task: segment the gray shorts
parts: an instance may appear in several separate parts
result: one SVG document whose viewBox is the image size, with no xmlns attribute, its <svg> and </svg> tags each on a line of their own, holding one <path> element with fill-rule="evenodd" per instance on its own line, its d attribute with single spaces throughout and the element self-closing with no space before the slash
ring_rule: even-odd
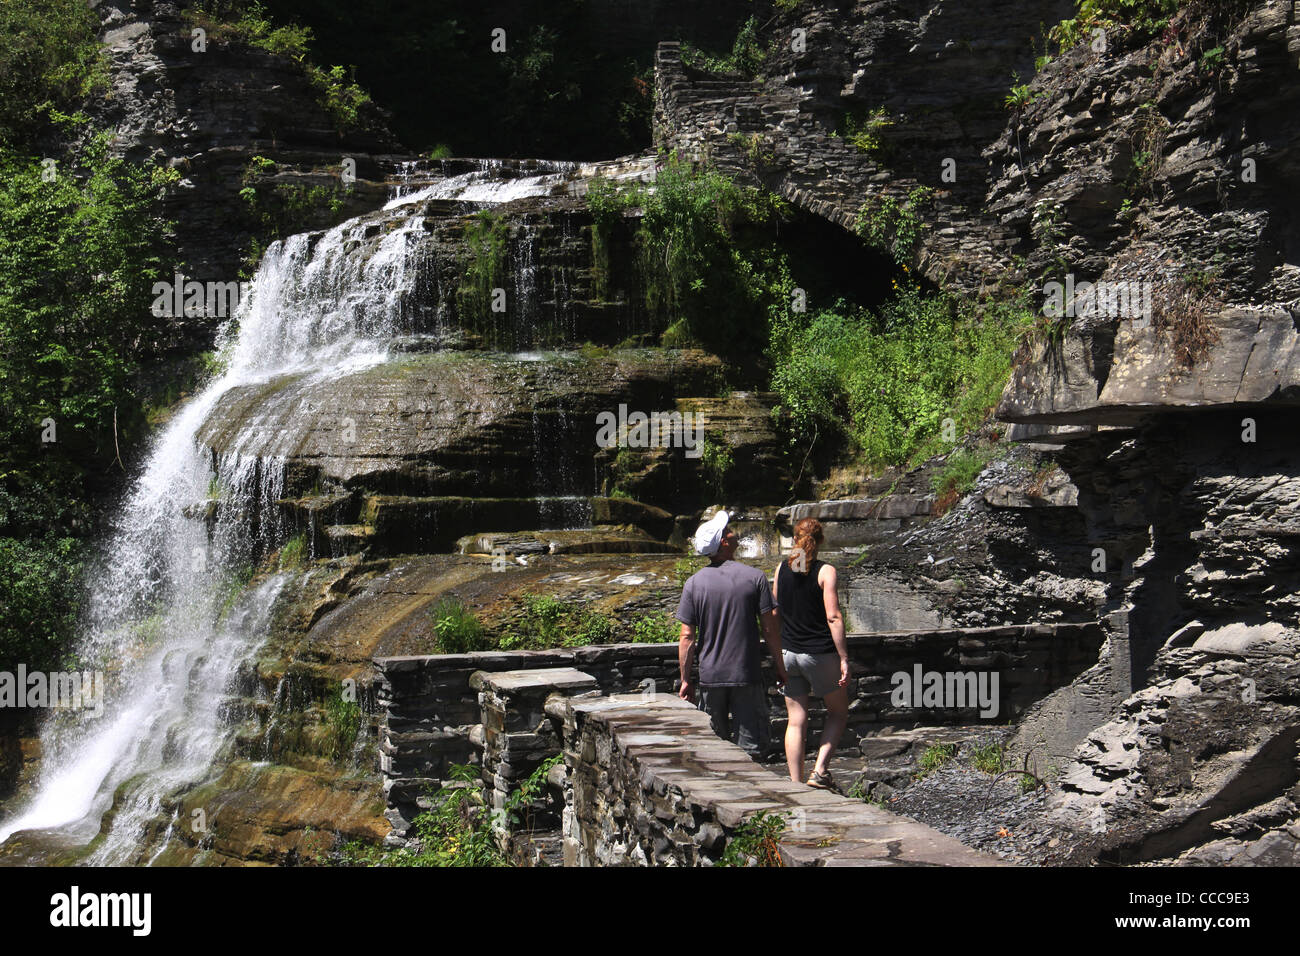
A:
<svg viewBox="0 0 1300 956">
<path fill-rule="evenodd" d="M 770 742 L 770 718 L 766 692 L 761 682 L 737 686 L 702 686 L 697 689 L 698 708 L 708 714 L 714 731 L 718 736 L 737 744 L 752 757 L 762 757 Z"/>
<path fill-rule="evenodd" d="M 783 649 L 783 659 L 788 678 L 781 692 L 788 697 L 803 697 L 811 695 L 824 697 L 840 688 L 839 681 L 841 671 L 839 653 L 834 651 L 822 654 L 805 654 Z"/>
</svg>

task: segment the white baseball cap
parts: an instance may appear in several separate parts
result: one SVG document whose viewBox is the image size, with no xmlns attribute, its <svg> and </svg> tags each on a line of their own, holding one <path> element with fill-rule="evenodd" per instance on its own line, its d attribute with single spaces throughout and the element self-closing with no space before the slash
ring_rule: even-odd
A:
<svg viewBox="0 0 1300 956">
<path fill-rule="evenodd" d="M 698 528 L 694 536 L 694 547 L 698 554 L 713 556 L 717 551 L 731 516 L 725 510 L 721 510 Z"/>
</svg>

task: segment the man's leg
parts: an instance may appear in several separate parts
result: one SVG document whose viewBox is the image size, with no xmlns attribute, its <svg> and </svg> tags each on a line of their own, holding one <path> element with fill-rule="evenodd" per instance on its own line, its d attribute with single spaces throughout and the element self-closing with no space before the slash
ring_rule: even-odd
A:
<svg viewBox="0 0 1300 956">
<path fill-rule="evenodd" d="M 736 743 L 753 758 L 757 759 L 765 756 L 770 740 L 770 717 L 766 692 L 761 681 L 740 687 L 732 688 L 731 707 L 732 720 L 737 730 Z"/>
<path fill-rule="evenodd" d="M 725 740 L 732 740 L 732 723 L 728 718 L 730 706 L 729 693 L 732 689 L 727 687 L 708 688 L 698 687 L 697 692 L 698 701 L 697 708 L 709 715 L 713 731 L 716 735 Z"/>
</svg>

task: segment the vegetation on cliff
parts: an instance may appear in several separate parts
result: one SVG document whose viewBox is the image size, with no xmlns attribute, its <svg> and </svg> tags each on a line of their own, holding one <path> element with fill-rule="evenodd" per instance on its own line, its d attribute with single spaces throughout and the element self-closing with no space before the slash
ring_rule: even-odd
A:
<svg viewBox="0 0 1300 956">
<path fill-rule="evenodd" d="M 647 306 L 666 321 L 665 345 L 695 340 L 729 357 L 762 348 L 767 371 L 761 384 L 780 395 L 782 419 L 799 451 L 841 449 L 870 467 L 898 465 L 951 448 L 957 437 L 979 427 L 988 417 L 1009 376 L 1012 355 L 1032 316 L 1027 301 L 976 304 L 921 285 L 906 264 L 923 227 L 919 211 L 927 199 L 926 190 L 917 190 L 904 204 L 890 203 L 864 210 L 859 230 L 867 242 L 893 259 L 898 271 L 878 276 L 893 287 L 882 305 L 872 309 L 841 300 L 827 308 L 807 312 L 802 281 L 777 228 L 790 206 L 768 192 L 739 185 L 714 169 L 692 167 L 673 158 L 666 161 L 653 189 L 598 184 L 588 196 L 598 238 L 630 208 L 642 211 L 636 233 Z"/>
<path fill-rule="evenodd" d="M 68 112 L 103 80 L 95 18 L 81 0 L 56 0 L 40 6 L 6 2 L 0 9 L 0 251 L 0 400 L 6 409 L 0 439 L 0 671 L 21 660 L 31 668 L 47 668 L 62 660 L 77 615 L 79 570 L 85 542 L 94 527 L 92 500 L 122 474 L 122 456 L 144 433 L 146 424 L 139 375 L 158 338 L 160 320 L 151 313 L 152 283 L 170 273 L 166 260 L 167 227 L 157 208 L 162 189 L 177 178 L 173 171 L 133 164 L 110 156 L 106 136 L 89 133 L 84 116 Z"/>
</svg>

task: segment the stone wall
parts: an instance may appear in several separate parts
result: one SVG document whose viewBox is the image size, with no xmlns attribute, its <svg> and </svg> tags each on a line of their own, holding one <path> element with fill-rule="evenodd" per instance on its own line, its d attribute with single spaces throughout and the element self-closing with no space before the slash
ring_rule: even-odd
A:
<svg viewBox="0 0 1300 956">
<path fill-rule="evenodd" d="M 795 783 L 748 759 L 740 748 L 713 735 L 707 716 L 676 697 L 661 695 L 649 700 L 637 694 L 568 702 L 564 726 L 565 765 L 564 864 L 588 866 L 642 865 L 695 866 L 716 864 L 746 819 L 763 812 L 784 818 L 785 826 L 772 847 L 784 865 L 995 865 L 995 861 L 928 827 L 857 800 Z"/>
<path fill-rule="evenodd" d="M 1096 663 L 1103 636 L 1096 624 L 1053 624 L 850 635 L 850 721 L 840 746 L 852 749 L 887 726 L 989 722 L 1004 724 Z M 382 676 L 378 700 L 381 708 L 380 749 L 390 819 L 399 837 L 405 834 L 426 790 L 438 787 L 454 763 L 480 763 L 487 740 L 484 727 L 500 717 L 486 717 L 480 691 L 491 687 L 490 673 L 568 667 L 591 676 L 603 694 L 653 692 L 654 697 L 675 698 L 678 682 L 677 644 L 657 645 L 625 644 L 551 650 L 376 658 Z M 980 717 L 980 707 L 895 706 L 892 675 L 903 673 L 914 679 L 918 667 L 921 673 L 997 673 L 997 714 Z M 785 727 L 785 707 L 775 688 L 775 676 L 765 654 L 764 681 L 769 690 L 773 741 L 777 746 Z M 809 744 L 814 745 L 823 713 L 814 707 Z M 494 788 L 499 773 L 489 767 Z"/>
</svg>

